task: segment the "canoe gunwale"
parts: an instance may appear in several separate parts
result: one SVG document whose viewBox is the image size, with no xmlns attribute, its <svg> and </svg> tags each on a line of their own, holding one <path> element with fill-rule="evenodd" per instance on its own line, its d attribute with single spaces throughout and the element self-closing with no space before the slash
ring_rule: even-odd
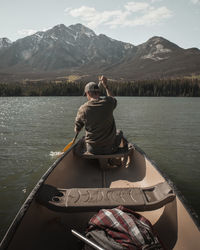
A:
<svg viewBox="0 0 200 250">
<path fill-rule="evenodd" d="M 179 199 L 184 207 L 191 217 L 193 221 L 197 227 L 200 232 L 200 223 L 198 215 L 196 213 L 189 203 L 188 201 L 178 188 L 176 186 L 174 183 L 165 172 L 160 169 L 154 161 L 149 158 L 149 157 L 138 145 L 134 144 L 133 144 L 136 150 L 144 156 L 153 166 L 167 182 L 174 192 L 175 194 Z"/>
<path fill-rule="evenodd" d="M 65 152 L 64 152 L 62 156 L 53 163 L 47 170 L 39 180 L 32 190 L 31 192 L 21 207 L 8 229 L 0 244 L 0 250 L 6 250 L 9 245 L 17 229 L 35 197 L 36 194 L 42 185 L 51 173 L 63 159 L 77 144 L 78 142 L 75 144 Z M 197 227 L 200 232 L 200 224 L 198 220 L 198 217 L 185 198 L 175 185 L 165 173 L 161 170 L 159 168 L 154 161 L 152 161 L 140 147 L 135 144 L 133 144 L 133 145 L 138 152 L 152 164 L 152 165 L 165 180 L 169 185 L 180 200 L 182 204 L 190 216 L 194 223 Z"/>
<path fill-rule="evenodd" d="M 66 155 L 75 147 L 77 143 L 73 145 L 73 146 L 63 153 L 63 155 L 56 160 L 47 170 L 40 179 L 34 187 L 31 192 L 28 196 L 16 215 L 3 238 L 1 242 L 0 243 L 0 250 L 3 250 L 7 248 L 14 235 L 14 234 L 18 227 L 21 221 L 25 215 L 28 209 L 36 194 L 41 186 L 45 181 L 58 164 L 60 163 L 65 156 Z"/>
</svg>

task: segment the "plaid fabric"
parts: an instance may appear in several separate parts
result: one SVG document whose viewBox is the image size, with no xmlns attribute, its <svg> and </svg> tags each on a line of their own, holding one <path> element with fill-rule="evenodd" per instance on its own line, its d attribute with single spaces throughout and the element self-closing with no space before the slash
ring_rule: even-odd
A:
<svg viewBox="0 0 200 250">
<path fill-rule="evenodd" d="M 108 237 L 112 238 L 116 242 L 123 246 L 123 249 L 128 249 L 132 250 L 139 249 L 154 249 L 159 250 L 163 249 L 159 242 L 158 238 L 154 235 L 151 223 L 147 219 L 131 210 L 127 209 L 122 206 L 112 209 L 101 209 L 98 214 L 97 214 L 90 219 L 89 224 L 88 232 L 92 232 L 94 230 L 98 231 L 99 230 L 103 230 Z"/>
</svg>

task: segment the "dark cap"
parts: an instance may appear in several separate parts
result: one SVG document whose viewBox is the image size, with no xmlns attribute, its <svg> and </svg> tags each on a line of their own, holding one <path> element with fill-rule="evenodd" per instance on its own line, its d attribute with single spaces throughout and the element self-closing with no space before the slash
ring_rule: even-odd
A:
<svg viewBox="0 0 200 250">
<path fill-rule="evenodd" d="M 94 82 L 90 82 L 86 84 L 85 88 L 84 93 L 89 92 L 93 92 L 100 91 L 98 84 Z"/>
</svg>

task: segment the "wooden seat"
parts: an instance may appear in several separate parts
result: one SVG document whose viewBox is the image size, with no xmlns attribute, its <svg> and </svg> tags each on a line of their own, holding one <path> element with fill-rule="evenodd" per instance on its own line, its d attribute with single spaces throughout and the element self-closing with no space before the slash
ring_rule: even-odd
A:
<svg viewBox="0 0 200 250">
<path fill-rule="evenodd" d="M 131 144 L 129 144 L 128 147 L 119 148 L 115 153 L 111 154 L 105 154 L 107 155 L 102 154 L 100 155 L 88 153 L 87 152 L 83 154 L 82 155 L 83 158 L 90 159 L 98 159 L 100 166 L 103 169 L 109 168 L 109 166 L 113 167 L 112 166 L 111 162 L 108 160 L 113 159 L 121 159 L 121 161 L 120 165 L 123 166 L 126 164 L 128 157 L 130 154 L 134 149 L 133 145 Z"/>
<path fill-rule="evenodd" d="M 172 189 L 167 182 L 163 182 L 153 186 L 145 188 L 82 188 L 64 189 L 58 188 L 48 185 L 43 185 L 39 191 L 37 197 L 37 201 L 41 204 L 55 211 L 63 212 L 97 211 L 102 208 L 112 208 L 121 205 L 132 209 L 136 211 L 144 211 L 153 210 L 157 209 L 174 200 L 175 196 Z"/>
</svg>

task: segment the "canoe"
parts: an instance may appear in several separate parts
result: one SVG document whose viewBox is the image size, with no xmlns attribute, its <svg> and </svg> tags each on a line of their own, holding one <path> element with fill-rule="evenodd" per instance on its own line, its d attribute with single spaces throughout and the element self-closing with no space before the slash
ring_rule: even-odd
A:
<svg viewBox="0 0 200 250">
<path fill-rule="evenodd" d="M 146 218 L 152 223 L 153 227 L 166 249 L 200 249 L 200 236 L 199 225 L 170 180 L 163 175 L 157 167 L 138 146 L 133 145 L 125 162 L 122 167 L 110 168 L 100 167 L 102 160 L 96 159 L 92 159 L 92 157 L 80 157 L 75 154 L 76 143 L 58 159 L 55 162 L 42 177 L 32 191 L 14 219 L 0 245 L 0 249 L 17 250 L 38 250 L 79 249 L 80 243 L 78 239 L 72 234 L 71 229 L 84 234 L 88 221 L 99 209 L 115 207 L 121 205 L 132 209 Z"/>
</svg>

